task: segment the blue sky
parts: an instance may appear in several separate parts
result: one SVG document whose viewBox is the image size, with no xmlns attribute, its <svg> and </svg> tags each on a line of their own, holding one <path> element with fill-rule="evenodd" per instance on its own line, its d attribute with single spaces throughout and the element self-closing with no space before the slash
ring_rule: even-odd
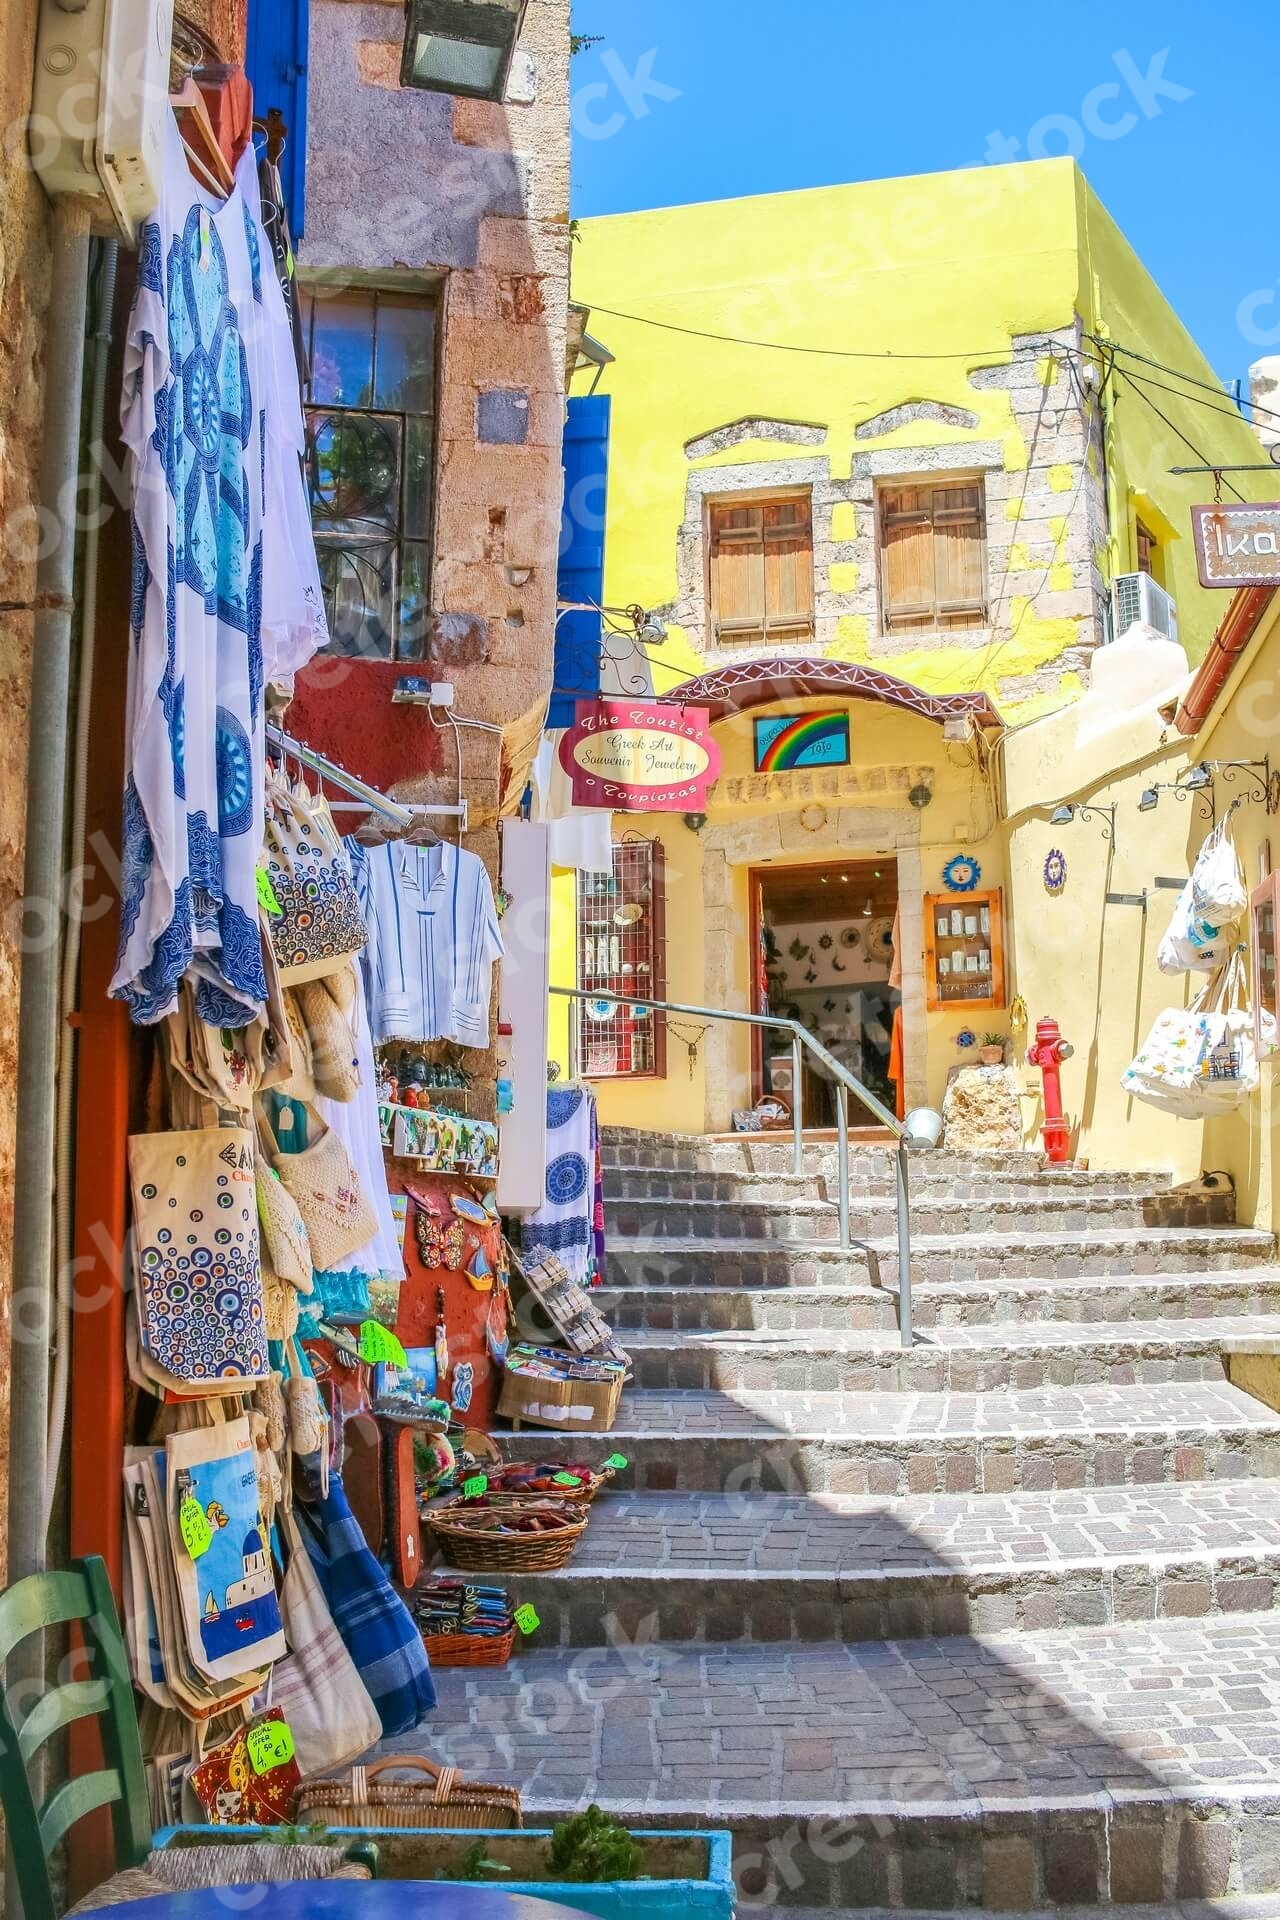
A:
<svg viewBox="0 0 1280 1920">
<path fill-rule="evenodd" d="M 1040 5 L 991 0 L 977 9 L 941 0 L 575 0 L 575 27 L 604 41 L 575 59 L 574 213 L 583 216 L 983 163 L 995 132 L 1041 154 L 1066 151 L 1066 140 L 1083 141 L 1080 164 L 1225 381 L 1245 376 L 1251 359 L 1280 351 L 1280 224 L 1276 212 L 1275 83 L 1280 70 L 1280 9 L 1273 0 L 1221 0 L 1215 8 L 1187 0 L 1072 0 Z M 1121 123 L 1129 115 L 1137 122 L 1119 138 L 1086 130 Z"/>
</svg>

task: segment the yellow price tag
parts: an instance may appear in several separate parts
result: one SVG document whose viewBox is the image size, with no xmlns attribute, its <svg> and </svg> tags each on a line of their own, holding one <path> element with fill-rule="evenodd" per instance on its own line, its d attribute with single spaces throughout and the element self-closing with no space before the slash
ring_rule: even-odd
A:
<svg viewBox="0 0 1280 1920">
<path fill-rule="evenodd" d="M 407 1355 L 403 1346 L 393 1333 L 376 1321 L 368 1320 L 361 1324 L 359 1342 L 360 1358 L 368 1364 L 387 1363 L 405 1370 L 409 1369 Z"/>
<path fill-rule="evenodd" d="M 616 1453 L 604 1463 L 606 1468 L 616 1471 L 621 1471 L 626 1469 L 629 1463 L 627 1457 Z"/>
<path fill-rule="evenodd" d="M 538 1614 L 532 1605 L 526 1604 L 518 1608 L 514 1614 L 514 1620 L 521 1633 L 527 1636 L 535 1632 L 541 1624 Z"/>
<path fill-rule="evenodd" d="M 286 1764 L 295 1757 L 295 1743 L 289 1727 L 284 1721 L 270 1721 L 250 1729 L 246 1736 L 246 1749 L 255 1773 L 261 1775 Z"/>
<path fill-rule="evenodd" d="M 192 1559 L 198 1558 L 209 1550 L 213 1539 L 213 1528 L 203 1508 L 194 1496 L 188 1495 L 182 1500 L 179 1511 L 179 1529 L 185 1546 Z"/>
<path fill-rule="evenodd" d="M 553 1484 L 568 1488 L 579 1488 L 582 1484 L 580 1476 L 564 1472 L 558 1472 L 553 1477 Z"/>
<path fill-rule="evenodd" d="M 487 1475 L 479 1474 L 464 1480 L 462 1484 L 462 1491 L 465 1499 L 478 1498 L 485 1494 L 488 1488 Z"/>
<path fill-rule="evenodd" d="M 269 916 L 278 917 L 283 916 L 283 910 L 274 891 L 268 872 L 259 866 L 256 870 L 257 897 L 259 904 Z"/>
</svg>

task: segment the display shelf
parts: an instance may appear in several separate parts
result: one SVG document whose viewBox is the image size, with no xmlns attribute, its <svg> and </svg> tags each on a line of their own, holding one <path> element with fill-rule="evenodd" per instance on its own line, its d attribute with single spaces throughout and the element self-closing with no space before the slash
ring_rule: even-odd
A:
<svg viewBox="0 0 1280 1920">
<path fill-rule="evenodd" d="M 1004 953 L 1002 895 L 999 890 L 958 894 L 927 894 L 924 901 L 925 931 L 926 1005 L 928 1012 L 1002 1008 L 1005 1004 Z"/>
</svg>

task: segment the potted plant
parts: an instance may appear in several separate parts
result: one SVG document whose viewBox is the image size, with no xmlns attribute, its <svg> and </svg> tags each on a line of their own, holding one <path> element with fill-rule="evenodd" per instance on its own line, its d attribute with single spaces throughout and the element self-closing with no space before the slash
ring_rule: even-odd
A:
<svg viewBox="0 0 1280 1920">
<path fill-rule="evenodd" d="M 1004 1065 L 1005 1059 L 1005 1037 L 996 1031 L 984 1035 L 979 1052 L 979 1056 L 982 1064 L 991 1067 Z"/>
</svg>

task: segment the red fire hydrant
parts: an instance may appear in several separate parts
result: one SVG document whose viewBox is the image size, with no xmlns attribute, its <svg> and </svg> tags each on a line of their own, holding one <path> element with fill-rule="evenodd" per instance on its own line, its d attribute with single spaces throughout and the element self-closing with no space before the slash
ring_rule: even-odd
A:
<svg viewBox="0 0 1280 1920">
<path fill-rule="evenodd" d="M 1026 1059 L 1031 1065 L 1040 1067 L 1043 1075 L 1044 1122 L 1042 1131 L 1047 1157 L 1051 1164 L 1065 1163 L 1068 1157 L 1069 1124 L 1063 1114 L 1060 1072 L 1061 1062 L 1072 1057 L 1075 1048 L 1063 1040 L 1057 1020 L 1047 1016 L 1037 1022 L 1035 1042 L 1027 1049 Z"/>
</svg>

